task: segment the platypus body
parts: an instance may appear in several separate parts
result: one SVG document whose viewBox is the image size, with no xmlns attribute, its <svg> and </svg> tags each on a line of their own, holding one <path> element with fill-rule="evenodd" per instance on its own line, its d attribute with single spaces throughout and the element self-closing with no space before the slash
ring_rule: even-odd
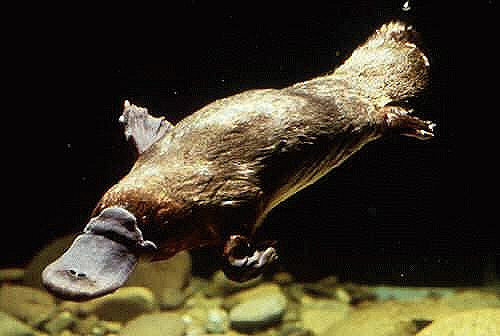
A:
<svg viewBox="0 0 500 336">
<path fill-rule="evenodd" d="M 397 133 L 422 139 L 432 138 L 434 124 L 412 115 L 399 104 L 418 94 L 426 87 L 429 71 L 429 61 L 417 45 L 415 30 L 403 23 L 392 22 L 382 26 L 339 67 L 331 73 L 281 89 L 251 90 L 213 102 L 187 117 L 174 126 L 163 118 L 152 117 L 146 109 L 126 102 L 120 121 L 124 124 L 126 137 L 134 144 L 139 156 L 131 171 L 104 194 L 93 211 L 90 221 L 67 252 L 43 271 L 43 282 L 47 289 L 60 297 L 76 300 L 90 299 L 113 291 L 123 285 L 141 255 L 151 255 L 153 259 L 166 259 L 182 250 L 209 245 L 219 248 L 223 259 L 223 270 L 229 278 L 242 281 L 258 276 L 266 266 L 277 258 L 275 242 L 253 242 L 254 232 L 271 209 L 295 193 L 313 183 L 337 166 L 367 143 L 389 133 Z"/>
</svg>

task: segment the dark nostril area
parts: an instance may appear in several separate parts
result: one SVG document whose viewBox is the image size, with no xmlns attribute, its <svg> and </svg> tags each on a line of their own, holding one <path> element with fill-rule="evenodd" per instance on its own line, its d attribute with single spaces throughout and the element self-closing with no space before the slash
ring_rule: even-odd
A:
<svg viewBox="0 0 500 336">
<path fill-rule="evenodd" d="M 78 278 L 85 278 L 86 276 L 86 274 L 81 272 L 79 272 L 74 269 L 69 269 L 68 272 L 71 276 Z"/>
</svg>

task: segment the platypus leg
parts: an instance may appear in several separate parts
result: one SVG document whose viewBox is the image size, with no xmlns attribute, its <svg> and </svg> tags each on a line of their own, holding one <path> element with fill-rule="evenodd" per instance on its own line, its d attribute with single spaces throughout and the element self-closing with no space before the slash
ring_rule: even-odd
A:
<svg viewBox="0 0 500 336">
<path fill-rule="evenodd" d="M 387 131 L 397 133 L 403 135 L 417 138 L 421 140 L 426 140 L 434 137 L 434 129 L 436 124 L 430 121 L 422 120 L 415 116 L 411 115 L 411 109 L 410 111 L 398 106 L 386 106 L 381 109 L 384 131 Z"/>
<path fill-rule="evenodd" d="M 224 260 L 222 269 L 226 277 L 234 281 L 243 282 L 254 278 L 258 276 L 273 262 L 279 258 L 275 246 L 277 241 L 264 241 L 255 246 L 251 244 L 249 239 L 245 236 L 241 235 L 231 235 L 224 245 L 223 256 Z"/>
<path fill-rule="evenodd" d="M 127 140 L 133 143 L 139 155 L 148 149 L 151 145 L 157 141 L 168 131 L 174 126 L 163 117 L 156 118 L 150 115 L 147 109 L 132 104 L 127 100 L 125 100 L 123 112 L 118 121 L 124 125 L 124 132 Z"/>
</svg>

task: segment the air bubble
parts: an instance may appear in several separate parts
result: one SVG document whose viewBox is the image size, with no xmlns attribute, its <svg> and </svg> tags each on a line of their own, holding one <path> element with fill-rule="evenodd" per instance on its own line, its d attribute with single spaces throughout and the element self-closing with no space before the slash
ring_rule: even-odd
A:
<svg viewBox="0 0 500 336">
<path fill-rule="evenodd" d="M 406 12 L 411 10 L 410 1 L 408 0 L 403 4 L 402 9 L 402 10 Z"/>
</svg>

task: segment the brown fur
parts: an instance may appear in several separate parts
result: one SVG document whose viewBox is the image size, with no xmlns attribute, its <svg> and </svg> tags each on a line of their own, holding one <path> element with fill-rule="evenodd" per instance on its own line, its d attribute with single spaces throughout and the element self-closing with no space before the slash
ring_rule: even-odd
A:
<svg viewBox="0 0 500 336">
<path fill-rule="evenodd" d="M 160 246 L 160 257 L 167 257 L 183 249 L 210 244 L 221 244 L 232 232 L 251 235 L 272 208 L 296 192 L 309 185 L 341 163 L 365 144 L 383 135 L 390 126 L 387 121 L 387 105 L 417 95 L 425 87 L 428 76 L 428 60 L 415 43 L 415 32 L 403 23 L 393 22 L 383 26 L 342 65 L 332 73 L 282 89 L 253 90 L 215 101 L 182 120 L 141 155 L 130 173 L 104 195 L 95 210 L 95 214 L 110 206 L 124 207 L 135 215 L 142 230 Z"/>
</svg>

